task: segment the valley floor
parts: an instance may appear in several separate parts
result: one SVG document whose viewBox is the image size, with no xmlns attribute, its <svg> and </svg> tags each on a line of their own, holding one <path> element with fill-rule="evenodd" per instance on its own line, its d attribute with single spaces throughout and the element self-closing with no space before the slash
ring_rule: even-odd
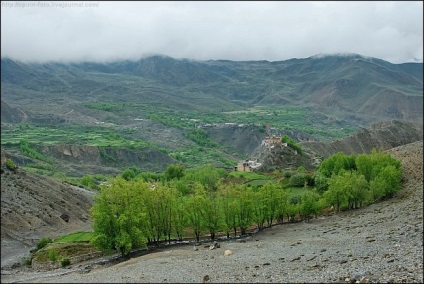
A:
<svg viewBox="0 0 424 284">
<path fill-rule="evenodd" d="M 2 271 L 1 282 L 66 283 L 183 283 L 215 282 L 224 283 L 246 283 L 343 282 L 423 283 L 423 181 L 410 181 L 393 199 L 363 208 L 316 219 L 307 222 L 278 225 L 263 231 L 245 241 L 235 240 L 220 243 L 220 248 L 211 250 L 201 244 L 196 251 L 192 245 L 181 245 L 159 250 L 155 252 L 112 265 L 100 265 L 95 262 L 82 263 L 48 272 L 34 271 L 28 268 L 21 268 L 8 271 Z M 232 250 L 232 255 L 223 255 L 226 250 Z"/>
</svg>

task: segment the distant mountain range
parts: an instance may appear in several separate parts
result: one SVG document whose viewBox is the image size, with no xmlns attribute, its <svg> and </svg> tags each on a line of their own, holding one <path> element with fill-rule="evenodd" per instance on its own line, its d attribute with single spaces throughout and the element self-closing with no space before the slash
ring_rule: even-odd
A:
<svg viewBox="0 0 424 284">
<path fill-rule="evenodd" d="M 68 64 L 57 63 L 27 64 L 5 58 L 1 59 L 1 98 L 12 107 L 18 108 L 24 112 L 52 113 L 66 105 L 78 106 L 88 102 L 131 102 L 148 104 L 185 111 L 193 110 L 204 111 L 233 111 L 255 106 L 290 105 L 308 107 L 314 110 L 341 116 L 345 118 L 358 119 L 368 123 L 389 119 L 423 120 L 423 63 L 393 64 L 379 59 L 352 54 L 350 55 L 329 55 L 273 62 L 265 61 L 236 61 L 220 60 L 198 61 L 186 59 L 176 59 L 164 56 L 154 56 L 134 61 L 122 61 L 110 63 L 93 63 L 87 62 Z"/>
</svg>

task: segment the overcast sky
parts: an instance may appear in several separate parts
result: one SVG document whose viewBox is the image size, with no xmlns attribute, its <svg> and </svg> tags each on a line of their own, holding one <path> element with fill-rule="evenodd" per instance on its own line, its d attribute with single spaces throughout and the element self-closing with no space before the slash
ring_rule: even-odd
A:
<svg viewBox="0 0 424 284">
<path fill-rule="evenodd" d="M 414 62 L 423 62 L 423 1 L 407 2 L 364 2 L 360 1 L 300 2 L 273 1 L 269 2 L 145 2 L 103 2 L 93 1 L 81 2 L 61 1 L 57 2 L 43 1 L 27 2 L 1 1 L 1 56 L 24 61 L 111 61 L 125 59 L 136 59 L 155 54 L 162 54 L 177 58 L 185 58 L 201 60 L 217 59 L 238 60 L 263 60 L 276 61 L 294 58 L 306 58 L 317 54 L 354 53 L 383 59 L 393 63 Z M 92 7 L 69 7 L 83 5 Z"/>
</svg>

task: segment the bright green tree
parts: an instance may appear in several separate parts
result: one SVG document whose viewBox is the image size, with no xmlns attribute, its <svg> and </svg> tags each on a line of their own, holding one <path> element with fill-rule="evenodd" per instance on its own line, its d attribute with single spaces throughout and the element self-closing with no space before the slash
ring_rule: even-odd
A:
<svg viewBox="0 0 424 284">
<path fill-rule="evenodd" d="M 234 236 L 236 236 L 237 230 L 238 225 L 236 216 L 238 210 L 237 207 L 237 203 L 235 199 L 236 194 L 235 193 L 235 184 L 225 185 L 220 184 L 218 192 L 221 200 L 224 222 L 224 228 L 226 232 L 227 238 L 229 238 L 230 233 L 229 233 L 232 228 L 234 231 Z"/>
<path fill-rule="evenodd" d="M 173 215 L 172 222 L 175 233 L 176 234 L 178 239 L 181 241 L 183 238 L 184 229 L 186 228 L 187 224 L 186 214 L 186 210 L 184 206 L 184 202 L 186 198 L 180 194 L 175 194 L 177 195 L 173 208 Z"/>
<path fill-rule="evenodd" d="M 288 206 L 289 194 L 287 191 L 277 187 L 276 190 L 275 205 L 276 203 L 275 217 L 278 222 L 279 223 L 283 223 L 284 217 L 286 214 Z"/>
<path fill-rule="evenodd" d="M 334 175 L 330 178 L 329 183 L 329 188 L 325 193 L 324 191 L 323 198 L 328 202 L 326 203 L 334 207 L 336 212 L 340 211 L 341 207 L 347 202 L 347 189 L 349 186 L 349 184 L 342 175 Z"/>
<path fill-rule="evenodd" d="M 319 194 L 313 191 L 308 191 L 303 194 L 301 201 L 302 200 L 300 207 L 301 213 L 303 217 L 302 219 L 306 219 L 306 221 L 309 221 L 311 215 L 315 215 L 315 216 L 319 213 L 321 208 L 320 207 L 319 201 L 320 197 Z"/>
<path fill-rule="evenodd" d="M 221 200 L 216 192 L 209 192 L 209 194 L 205 191 L 201 193 L 206 197 L 202 200 L 204 201 L 201 212 L 204 222 L 205 226 L 208 230 L 210 234 L 212 240 L 214 240 L 216 234 L 220 229 L 224 227 L 223 224 L 223 216 L 221 204 Z"/>
<path fill-rule="evenodd" d="M 218 188 L 220 178 L 225 174 L 225 170 L 221 169 L 218 169 L 211 165 L 206 165 L 193 169 L 187 170 L 185 175 L 184 180 L 198 182 L 202 184 L 204 188 L 208 191 L 216 191 Z"/>
<path fill-rule="evenodd" d="M 145 238 L 141 229 L 141 221 L 144 217 L 141 204 L 142 204 L 140 190 L 143 190 L 148 186 L 144 184 L 140 187 L 135 187 L 130 183 L 119 177 L 118 177 L 111 182 L 110 187 L 102 189 L 95 199 L 94 204 L 91 210 L 91 214 L 93 221 L 93 242 L 99 249 L 110 253 L 114 250 L 120 251 L 122 256 L 129 254 L 132 249 L 145 246 Z"/>
<path fill-rule="evenodd" d="M 370 189 L 372 194 L 373 202 L 381 198 L 388 198 L 392 197 L 397 191 L 400 187 L 401 183 L 401 171 L 396 168 L 396 167 L 392 165 L 387 165 L 389 166 L 384 167 L 381 171 L 376 177 L 371 180 L 370 185 Z"/>
<path fill-rule="evenodd" d="M 163 175 L 166 180 L 170 180 L 177 179 L 177 180 L 181 179 L 184 175 L 185 170 L 183 165 L 177 164 L 169 164 L 165 170 Z"/>
<path fill-rule="evenodd" d="M 195 183 L 194 186 L 194 194 L 193 194 L 187 198 L 186 206 L 185 207 L 187 214 L 188 223 L 195 235 L 197 242 L 199 242 L 201 234 L 205 226 L 204 221 L 202 214 L 203 207 L 206 202 L 206 198 L 204 193 L 205 189 L 200 183 Z"/>
<path fill-rule="evenodd" d="M 349 209 L 354 209 L 362 207 L 363 203 L 368 199 L 369 193 L 369 184 L 363 175 L 357 172 L 347 172 L 342 175 L 346 178 L 346 182 L 350 184 L 346 188 L 347 192 L 347 196 L 348 206 Z"/>
</svg>

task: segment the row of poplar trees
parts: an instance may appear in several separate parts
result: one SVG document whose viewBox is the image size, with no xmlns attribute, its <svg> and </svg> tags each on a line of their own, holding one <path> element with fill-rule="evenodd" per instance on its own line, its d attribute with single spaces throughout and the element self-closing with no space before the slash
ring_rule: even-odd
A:
<svg viewBox="0 0 424 284">
<path fill-rule="evenodd" d="M 129 254 L 133 248 L 142 248 L 149 244 L 167 240 L 182 240 L 186 237 L 195 237 L 198 242 L 203 235 L 209 235 L 213 241 L 218 233 L 228 237 L 232 234 L 246 235 L 250 229 L 261 229 L 283 221 L 306 220 L 321 213 L 323 209 L 333 207 L 336 212 L 342 209 L 354 209 L 391 196 L 399 189 L 401 181 L 401 166 L 399 161 L 380 151 L 373 150 L 372 154 L 349 155 L 338 153 L 323 161 L 313 176 L 314 183 L 300 194 L 293 194 L 293 190 L 289 191 L 281 182 L 269 182 L 262 186 L 256 188 L 242 184 L 225 183 L 221 180 L 212 185 L 191 179 L 187 181 L 184 187 L 190 190 L 181 190 L 181 177 L 160 182 L 148 182 L 143 179 L 126 179 L 121 176 L 114 178 L 108 186 L 101 189 L 91 210 L 93 221 L 93 243 L 103 251 L 111 252 L 118 250 L 123 256 Z"/>
</svg>

